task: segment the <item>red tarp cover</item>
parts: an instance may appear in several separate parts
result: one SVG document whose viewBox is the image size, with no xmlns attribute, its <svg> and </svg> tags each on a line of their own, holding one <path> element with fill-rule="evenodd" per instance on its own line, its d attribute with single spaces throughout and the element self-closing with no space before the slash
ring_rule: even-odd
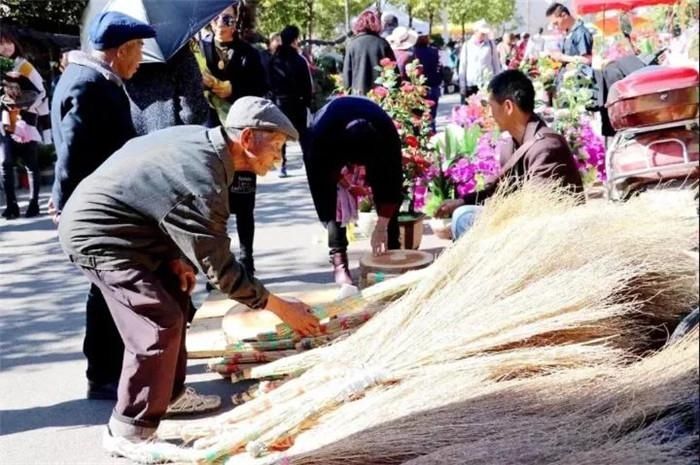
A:
<svg viewBox="0 0 700 465">
<path fill-rule="evenodd" d="M 608 100 L 608 105 L 617 101 L 672 90 L 698 86 L 700 81 L 698 70 L 688 67 L 665 67 L 659 66 L 646 68 L 633 73 L 621 80 L 614 83 L 610 90 L 610 96 Z"/>
<path fill-rule="evenodd" d="M 620 10 L 627 11 L 641 7 L 659 5 L 670 5 L 675 4 L 677 0 L 574 0 L 574 8 L 577 13 L 582 15 L 601 12 L 609 10 Z"/>
</svg>

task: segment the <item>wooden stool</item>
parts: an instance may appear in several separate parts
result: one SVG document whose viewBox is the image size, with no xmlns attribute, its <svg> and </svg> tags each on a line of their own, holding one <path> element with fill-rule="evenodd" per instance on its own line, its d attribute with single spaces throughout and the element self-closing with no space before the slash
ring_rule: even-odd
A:
<svg viewBox="0 0 700 465">
<path fill-rule="evenodd" d="M 427 267 L 434 261 L 434 256 L 427 252 L 415 250 L 390 250 L 388 253 L 380 256 L 373 256 L 371 253 L 364 256 L 360 259 L 360 288 L 363 288 L 392 276 L 400 275 L 408 271 L 420 269 Z"/>
</svg>

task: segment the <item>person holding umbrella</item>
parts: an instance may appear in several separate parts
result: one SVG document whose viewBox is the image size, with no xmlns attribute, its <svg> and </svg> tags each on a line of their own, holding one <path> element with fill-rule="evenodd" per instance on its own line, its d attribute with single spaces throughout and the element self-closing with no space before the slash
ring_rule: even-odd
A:
<svg viewBox="0 0 700 465">
<path fill-rule="evenodd" d="M 78 51 L 69 53 L 68 64 L 55 89 L 51 107 L 52 133 L 57 153 L 56 172 L 48 211 L 58 225 L 64 208 L 79 183 L 136 134 L 132 121 L 129 100 L 122 83 L 134 75 L 142 58 L 143 38 L 154 37 L 155 31 L 148 25 L 122 13 L 106 12 L 95 17 L 89 28 L 90 41 L 94 49 L 90 54 Z M 86 329 L 83 350 L 87 359 L 88 399 L 116 399 L 116 386 L 121 372 L 124 347 L 99 288 L 91 285 L 86 304 Z"/>
</svg>

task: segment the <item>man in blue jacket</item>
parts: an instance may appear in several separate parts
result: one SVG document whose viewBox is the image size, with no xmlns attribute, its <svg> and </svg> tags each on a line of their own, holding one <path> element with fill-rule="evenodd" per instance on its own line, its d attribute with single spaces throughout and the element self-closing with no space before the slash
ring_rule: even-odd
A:
<svg viewBox="0 0 700 465">
<path fill-rule="evenodd" d="M 107 12 L 97 17 L 92 24 L 89 37 L 94 50 L 90 53 L 72 52 L 68 57 L 69 62 L 56 87 L 52 101 L 51 111 L 52 133 L 57 153 L 56 172 L 49 209 L 55 223 L 59 222 L 62 209 L 78 184 L 95 170 L 111 155 L 136 135 L 131 116 L 129 101 L 122 82 L 132 77 L 136 71 L 142 58 L 143 39 L 155 37 L 155 31 L 148 25 L 121 13 Z M 87 359 L 88 399 L 116 399 L 116 389 L 121 371 L 124 346 L 102 295 L 97 286 L 91 285 L 86 304 L 86 332 L 83 349 Z"/>
</svg>

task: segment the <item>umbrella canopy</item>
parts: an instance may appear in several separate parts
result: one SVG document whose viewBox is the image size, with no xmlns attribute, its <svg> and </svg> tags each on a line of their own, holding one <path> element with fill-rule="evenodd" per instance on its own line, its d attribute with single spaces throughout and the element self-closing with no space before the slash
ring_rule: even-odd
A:
<svg viewBox="0 0 700 465">
<path fill-rule="evenodd" d="M 601 12 L 609 10 L 616 10 L 629 11 L 641 7 L 660 5 L 674 5 L 679 0 L 574 0 L 574 8 L 577 13 L 581 15 Z"/>
<path fill-rule="evenodd" d="M 230 0 L 91 0 L 84 15 L 81 41 L 84 49 L 88 49 L 87 31 L 92 20 L 96 15 L 104 11 L 118 11 L 149 24 L 156 30 L 157 36 L 153 39 L 144 40 L 143 63 L 156 62 L 165 62 L 171 57 L 213 18 L 226 8 L 237 2 Z"/>
<path fill-rule="evenodd" d="M 599 18 L 593 23 L 597 29 L 601 31 L 602 34 L 607 35 L 613 35 L 620 34 L 621 32 L 618 16 L 611 17 L 607 15 Z M 631 16 L 630 20 L 634 30 L 638 31 L 643 29 L 649 25 L 651 21 L 643 17 Z"/>
</svg>

